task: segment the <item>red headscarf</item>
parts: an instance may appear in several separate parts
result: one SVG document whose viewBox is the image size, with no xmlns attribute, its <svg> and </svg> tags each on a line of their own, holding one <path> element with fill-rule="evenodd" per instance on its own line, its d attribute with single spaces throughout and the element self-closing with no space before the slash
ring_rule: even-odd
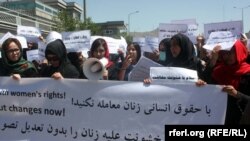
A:
<svg viewBox="0 0 250 141">
<path fill-rule="evenodd" d="M 95 56 L 93 55 L 95 50 L 100 46 L 103 46 L 105 50 L 105 52 L 104 57 L 108 60 L 108 64 L 104 67 L 108 68 L 112 66 L 113 64 L 113 63 L 110 59 L 109 49 L 106 41 L 102 38 L 97 38 L 92 44 L 90 51 L 90 56 L 89 56 L 90 58 Z"/>
<path fill-rule="evenodd" d="M 239 84 L 241 76 L 247 73 L 250 73 L 250 66 L 247 62 L 246 64 L 246 60 L 248 53 L 247 54 L 247 49 L 242 42 L 239 40 L 238 39 L 232 48 L 232 49 L 234 48 L 235 49 L 236 59 L 236 63 L 233 65 L 227 65 L 223 62 L 222 62 L 215 67 L 212 74 L 212 77 L 218 84 L 223 85 L 231 85 L 238 89 Z"/>
</svg>

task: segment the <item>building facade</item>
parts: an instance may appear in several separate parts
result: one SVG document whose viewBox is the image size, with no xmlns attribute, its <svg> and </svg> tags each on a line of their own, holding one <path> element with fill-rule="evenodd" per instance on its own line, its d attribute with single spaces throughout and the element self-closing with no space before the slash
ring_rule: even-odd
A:
<svg viewBox="0 0 250 141">
<path fill-rule="evenodd" d="M 66 3 L 65 1 L 61 0 L 17 0 L 15 1 L 9 1 L 1 2 L 0 5 L 0 15 L 1 21 L 0 25 L 10 24 L 14 29 L 19 25 L 27 26 L 31 26 L 39 28 L 44 31 L 47 32 L 51 31 L 55 26 L 55 22 L 53 22 L 59 11 L 66 10 L 69 15 L 74 17 L 80 19 L 82 11 L 83 11 L 81 7 L 75 3 L 69 2 L 71 3 Z M 1 31 L 1 26 L 0 29 Z"/>
<path fill-rule="evenodd" d="M 5 33 L 12 30 L 12 33 L 16 33 L 16 29 L 18 25 L 29 26 L 36 27 L 42 30 L 45 34 L 52 30 L 56 27 L 54 20 L 58 13 L 59 12 L 65 10 L 69 16 L 75 19 L 81 20 L 81 15 L 83 11 L 82 7 L 74 2 L 66 2 L 63 0 L 15 0 L 7 1 L 0 3 L 0 32 Z M 97 23 L 97 24 L 101 29 L 102 36 L 116 37 L 120 37 L 121 32 L 126 32 L 126 27 L 123 21 L 107 21 L 109 22 Z"/>
<path fill-rule="evenodd" d="M 118 34 L 119 36 L 122 31 L 126 32 L 124 31 L 126 31 L 126 27 L 124 23 L 124 21 L 107 21 L 109 22 L 101 23 L 97 23 L 97 25 L 101 27 L 102 35 L 105 36 L 112 37 L 116 37 Z"/>
</svg>

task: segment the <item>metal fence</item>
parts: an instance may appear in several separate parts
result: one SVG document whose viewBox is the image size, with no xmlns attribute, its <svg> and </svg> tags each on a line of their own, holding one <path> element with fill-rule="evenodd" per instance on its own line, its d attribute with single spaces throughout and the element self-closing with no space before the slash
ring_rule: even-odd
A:
<svg viewBox="0 0 250 141">
<path fill-rule="evenodd" d="M 36 27 L 40 29 L 45 32 L 48 32 L 55 28 L 55 23 L 44 19 L 39 18 L 22 13 L 16 11 L 0 6 L 0 27 L 4 28 L 6 26 L 10 27 L 13 26 L 12 28 L 16 28 L 18 25 L 29 26 Z"/>
</svg>

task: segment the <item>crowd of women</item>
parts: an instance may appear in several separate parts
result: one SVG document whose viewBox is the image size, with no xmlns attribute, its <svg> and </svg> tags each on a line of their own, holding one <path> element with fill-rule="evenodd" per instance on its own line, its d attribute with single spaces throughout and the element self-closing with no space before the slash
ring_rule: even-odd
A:
<svg viewBox="0 0 250 141">
<path fill-rule="evenodd" d="M 205 40 L 203 36 L 197 36 L 197 44 L 193 44 L 187 36 L 183 34 L 177 34 L 172 37 L 164 39 L 160 42 L 158 50 L 148 56 L 143 53 L 139 44 L 134 42 L 128 43 L 126 55 L 125 52 L 120 51 L 115 55 L 111 55 L 106 41 L 102 38 L 96 39 L 92 44 L 90 49 L 88 58 L 84 57 L 80 52 L 73 52 L 67 53 L 66 47 L 61 39 L 57 39 L 47 44 L 45 51 L 45 61 L 39 63 L 35 62 L 30 62 L 25 59 L 25 54 L 19 41 L 15 38 L 9 38 L 3 42 L 1 47 L 0 72 L 0 76 L 9 76 L 16 80 L 19 80 L 23 77 L 51 77 L 55 79 L 73 78 L 84 79 L 88 79 L 83 71 L 85 61 L 89 58 L 101 59 L 105 58 L 107 62 L 102 73 L 101 80 L 115 80 L 128 81 L 128 76 L 138 62 L 142 55 L 146 56 L 160 64 L 167 67 L 179 67 L 189 69 L 196 70 L 199 78 L 200 78 L 196 85 L 199 86 L 203 86 L 207 84 L 217 84 L 222 86 L 222 90 L 229 95 L 228 100 L 227 112 L 225 124 L 250 124 L 250 104 L 249 100 L 250 90 L 250 62 L 247 61 L 249 56 L 244 37 L 238 39 L 229 51 L 221 50 L 221 46 L 218 45 L 214 47 L 213 51 L 209 52 L 201 47 L 205 44 Z M 151 84 L 151 78 L 144 78 L 144 84 Z"/>
</svg>

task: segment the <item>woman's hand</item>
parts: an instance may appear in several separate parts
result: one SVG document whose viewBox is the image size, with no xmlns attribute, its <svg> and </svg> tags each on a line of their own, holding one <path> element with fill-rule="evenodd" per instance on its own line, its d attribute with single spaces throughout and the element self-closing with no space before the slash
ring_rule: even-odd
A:
<svg viewBox="0 0 250 141">
<path fill-rule="evenodd" d="M 108 80 L 108 70 L 105 68 L 104 67 L 103 74 L 103 80 Z"/>
<path fill-rule="evenodd" d="M 230 95 L 237 98 L 237 91 L 233 86 L 229 85 L 225 85 L 222 87 L 222 91 L 225 92 Z"/>
<path fill-rule="evenodd" d="M 124 61 L 121 69 L 125 70 L 131 65 L 132 61 L 132 59 L 130 55 L 127 55 Z"/>
<path fill-rule="evenodd" d="M 144 84 L 151 84 L 152 82 L 153 81 L 149 78 L 145 78 L 147 79 L 144 79 L 143 83 L 144 81 Z"/>
<path fill-rule="evenodd" d="M 216 63 L 219 57 L 219 52 L 221 48 L 221 46 L 220 45 L 216 45 L 213 49 L 211 53 L 211 58 L 210 65 L 211 67 L 215 66 Z"/>
<path fill-rule="evenodd" d="M 160 53 L 159 49 L 155 49 L 153 52 L 152 57 L 152 59 L 157 61 L 158 59 L 159 61 Z"/>
<path fill-rule="evenodd" d="M 60 80 L 65 78 L 61 75 L 61 73 L 60 72 L 55 72 L 51 77 L 55 79 L 56 80 Z"/>
<path fill-rule="evenodd" d="M 12 74 L 11 77 L 15 80 L 20 80 L 21 78 L 20 74 Z"/>
<path fill-rule="evenodd" d="M 206 85 L 207 83 L 201 79 L 197 79 L 199 80 L 196 82 L 195 81 L 196 86 L 200 87 Z"/>
</svg>

